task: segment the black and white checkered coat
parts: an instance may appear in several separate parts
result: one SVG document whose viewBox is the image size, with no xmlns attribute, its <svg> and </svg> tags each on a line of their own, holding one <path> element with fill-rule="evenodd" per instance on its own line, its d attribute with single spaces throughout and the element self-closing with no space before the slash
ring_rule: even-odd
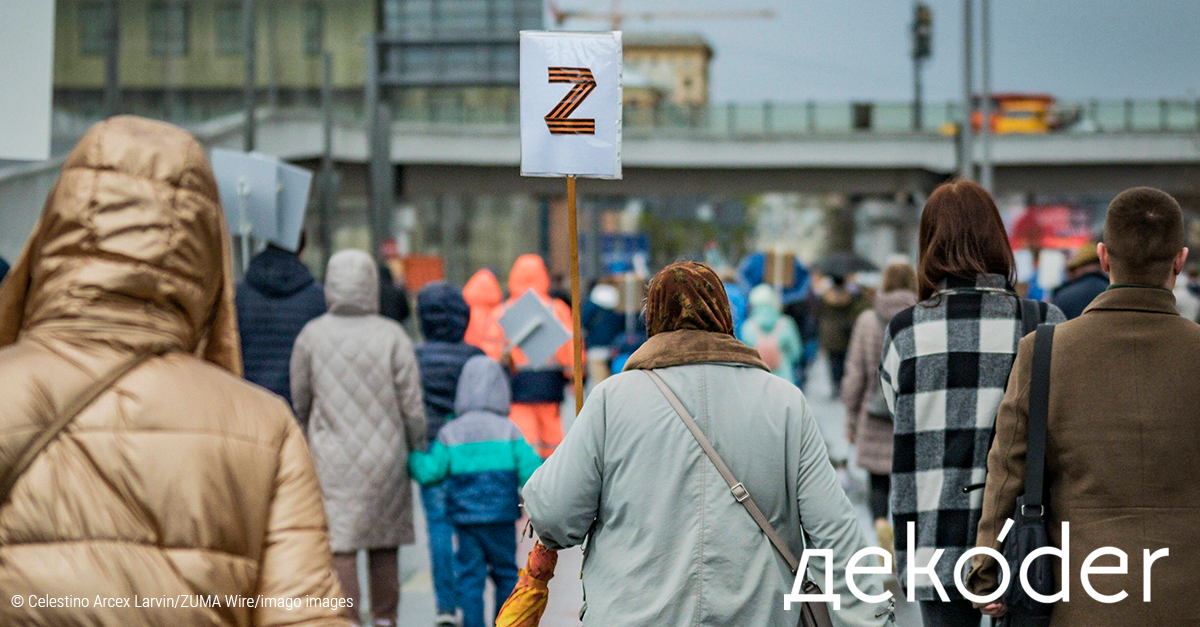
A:
<svg viewBox="0 0 1200 627">
<path fill-rule="evenodd" d="M 934 569 L 950 599 L 963 599 L 953 581 L 954 566 L 963 553 L 974 546 L 981 512 L 983 489 L 964 493 L 963 488 L 984 482 L 995 419 L 1023 331 L 1019 303 L 1002 275 L 979 276 L 975 282 L 953 279 L 943 283 L 937 295 L 894 316 L 887 330 L 880 374 L 884 395 L 894 414 L 895 435 L 892 480 L 892 508 L 895 525 L 897 572 L 906 587 L 907 559 L 915 559 L 915 566 L 926 567 L 938 549 L 944 550 Z M 927 575 L 914 578 L 915 597 L 919 600 L 938 600 L 937 592 Z M 1058 308 L 1040 302 L 1041 321 L 1055 323 L 1066 320 Z M 907 555 L 907 522 L 916 523 L 915 556 Z"/>
</svg>

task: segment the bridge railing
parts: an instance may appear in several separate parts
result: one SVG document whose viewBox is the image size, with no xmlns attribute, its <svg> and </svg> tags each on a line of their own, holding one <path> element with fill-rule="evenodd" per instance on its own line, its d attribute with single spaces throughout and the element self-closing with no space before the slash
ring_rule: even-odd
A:
<svg viewBox="0 0 1200 627">
<path fill-rule="evenodd" d="M 919 129 L 914 127 L 912 102 L 810 102 L 719 103 L 698 105 L 660 103 L 650 106 L 630 103 L 624 106 L 624 133 L 633 136 L 718 137 L 853 134 L 939 134 L 961 119 L 962 105 L 958 102 L 929 102 L 923 106 Z M 1200 132 L 1200 99 L 1094 100 L 1057 102 L 1052 115 L 1064 123 L 1060 131 L 1106 133 Z M 515 133 L 519 122 L 519 108 L 514 98 L 504 98 L 502 103 L 474 101 L 462 93 L 425 101 L 395 100 L 391 109 L 393 121 L 403 126 L 447 132 L 475 132 L 489 126 L 491 132 Z M 340 126 L 361 127 L 363 122 L 361 98 L 346 93 L 335 102 L 335 117 Z M 211 107 L 171 121 L 190 127 L 220 117 L 236 117 L 238 108 L 216 110 Z M 280 108 L 271 115 L 302 118 L 319 117 L 319 111 L 311 105 L 299 104 Z M 134 113 L 159 118 L 163 113 L 155 108 Z M 86 113 L 74 116 L 90 123 L 95 117 Z"/>
<path fill-rule="evenodd" d="M 732 103 L 689 105 L 662 103 L 651 106 L 628 103 L 624 110 L 624 130 L 635 135 L 664 134 L 704 136 L 781 135 L 858 133 L 902 134 L 946 132 L 947 123 L 955 123 L 961 118 L 962 106 L 957 102 L 926 103 L 922 110 L 920 126 L 914 126 L 913 105 L 909 102 L 830 102 L 810 101 L 798 103 Z M 1094 100 L 1057 103 L 1052 116 L 1062 121 L 1060 130 L 1079 132 L 1200 132 L 1200 100 L 1176 99 L 1130 100 Z M 519 111 L 514 102 L 503 106 L 474 104 L 463 98 L 392 108 L 393 121 L 415 125 L 444 127 L 514 127 L 519 124 Z M 346 122 L 355 121 L 362 114 L 359 108 L 343 109 L 339 118 Z"/>
</svg>

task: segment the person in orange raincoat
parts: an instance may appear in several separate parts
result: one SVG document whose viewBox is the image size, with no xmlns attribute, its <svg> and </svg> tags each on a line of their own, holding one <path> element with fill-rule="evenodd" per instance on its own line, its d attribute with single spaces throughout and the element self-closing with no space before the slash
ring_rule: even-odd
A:
<svg viewBox="0 0 1200 627">
<path fill-rule="evenodd" d="M 572 328 L 572 314 L 569 306 L 561 300 L 551 298 L 549 294 L 551 280 L 543 260 L 539 255 L 528 254 L 517 258 L 509 275 L 510 298 L 503 309 L 497 310 L 491 318 L 485 337 L 501 337 L 504 350 L 500 358 L 514 373 L 512 377 L 512 404 L 510 417 L 543 459 L 548 457 L 563 439 L 560 409 L 564 396 L 564 386 L 573 373 L 572 341 L 566 342 L 546 364 L 531 364 L 519 348 L 510 346 L 499 323 L 499 319 L 505 309 L 517 301 L 529 290 L 533 290 L 546 306 L 550 307 L 569 333 Z"/>
<path fill-rule="evenodd" d="M 503 302 L 503 296 L 500 283 L 491 270 L 484 268 L 474 274 L 466 284 L 463 290 L 463 297 L 470 308 L 469 323 L 463 341 L 481 349 L 490 357 L 500 361 L 503 351 L 502 336 L 488 334 L 492 319 L 500 309 Z"/>
</svg>

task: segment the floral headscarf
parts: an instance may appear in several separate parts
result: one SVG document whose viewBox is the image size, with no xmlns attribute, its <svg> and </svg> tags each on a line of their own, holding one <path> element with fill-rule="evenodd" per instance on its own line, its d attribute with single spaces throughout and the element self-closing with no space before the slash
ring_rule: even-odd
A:
<svg viewBox="0 0 1200 627">
<path fill-rule="evenodd" d="M 694 330 L 733 335 L 734 330 L 728 298 L 721 280 L 713 270 L 704 264 L 693 262 L 680 262 L 664 268 L 651 282 L 648 290 L 646 312 L 648 336 L 679 330 Z"/>
</svg>

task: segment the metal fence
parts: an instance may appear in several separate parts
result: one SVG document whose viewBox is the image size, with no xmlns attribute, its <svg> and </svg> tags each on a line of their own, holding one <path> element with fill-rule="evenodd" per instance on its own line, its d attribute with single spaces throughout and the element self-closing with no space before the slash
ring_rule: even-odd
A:
<svg viewBox="0 0 1200 627">
<path fill-rule="evenodd" d="M 710 137 L 870 133 L 887 134 L 935 134 L 948 131 L 944 126 L 960 121 L 962 108 L 960 102 L 933 102 L 924 104 L 920 130 L 914 130 L 912 102 L 832 102 L 810 101 L 797 103 L 727 103 L 692 106 L 665 103 L 655 106 L 625 105 L 623 116 L 624 133 L 634 136 L 656 135 Z M 1059 101 L 1055 111 L 1077 118 L 1071 125 L 1054 132 L 1111 133 L 1200 132 L 1200 99 L 1127 100 Z M 515 100 L 502 105 L 478 103 L 461 91 L 423 102 L 395 99 L 390 108 L 393 121 L 405 126 L 433 127 L 440 131 L 467 130 L 484 127 L 514 133 L 519 123 L 519 108 Z M 341 126 L 362 127 L 363 121 L 361 97 L 342 93 L 334 104 L 336 121 Z M 169 120 L 189 127 L 219 117 L 237 116 L 237 108 L 197 111 Z M 275 110 L 278 115 L 306 118 L 320 114 L 314 104 L 298 103 Z M 163 113 L 155 107 L 140 112 L 135 105 L 129 112 L 161 119 Z"/>
<path fill-rule="evenodd" d="M 742 135 L 803 135 L 865 133 L 898 134 L 953 132 L 945 125 L 959 122 L 963 106 L 957 102 L 928 103 L 923 107 L 920 130 L 914 130 L 912 104 L 908 102 L 828 102 L 810 101 L 801 103 L 733 103 L 692 106 L 663 104 L 651 107 L 627 104 L 623 113 L 624 132 L 635 135 L 737 136 Z M 1056 111 L 1074 118 L 1074 122 L 1053 132 L 1108 133 L 1200 132 L 1200 100 L 1171 99 L 1131 100 L 1095 100 L 1057 103 Z M 519 123 L 519 109 L 515 106 L 479 106 L 464 98 L 449 98 L 422 105 L 392 106 L 393 121 L 411 125 L 447 127 L 516 127 Z M 349 105 L 339 110 L 339 122 L 350 124 L 359 123 L 361 109 Z"/>
</svg>

